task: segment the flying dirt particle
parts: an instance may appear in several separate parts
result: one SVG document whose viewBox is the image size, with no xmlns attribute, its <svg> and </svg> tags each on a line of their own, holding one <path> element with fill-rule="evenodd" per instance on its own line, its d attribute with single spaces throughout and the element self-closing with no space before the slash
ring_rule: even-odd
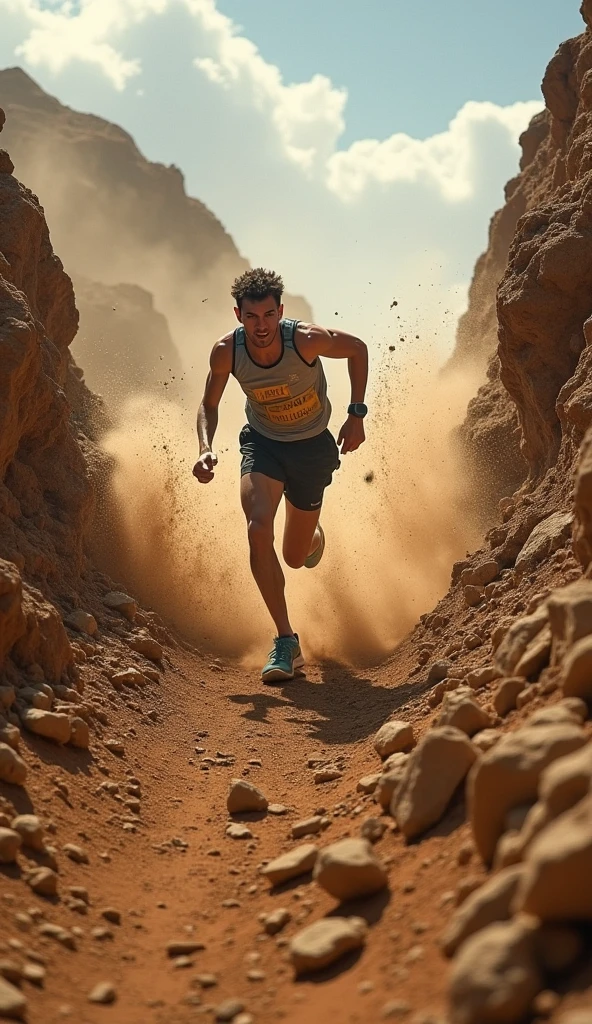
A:
<svg viewBox="0 0 592 1024">
<path fill-rule="evenodd" d="M 340 314 L 337 312 L 335 312 L 334 315 L 337 316 Z"/>
<path fill-rule="evenodd" d="M 398 306 L 398 302 L 397 300 L 393 300 L 390 306 L 390 310 L 391 309 L 395 307 Z"/>
<path fill-rule="evenodd" d="M 389 347 L 389 351 L 391 352 L 395 351 L 395 347 L 394 345 L 390 345 Z"/>
<path fill-rule="evenodd" d="M 202 302 L 203 303 L 208 301 L 208 298 L 207 297 L 201 300 Z"/>
<path fill-rule="evenodd" d="M 369 471 L 366 475 L 365 473 L 364 479 L 366 483 L 372 483 L 374 479 L 374 473 L 373 471 Z"/>
</svg>

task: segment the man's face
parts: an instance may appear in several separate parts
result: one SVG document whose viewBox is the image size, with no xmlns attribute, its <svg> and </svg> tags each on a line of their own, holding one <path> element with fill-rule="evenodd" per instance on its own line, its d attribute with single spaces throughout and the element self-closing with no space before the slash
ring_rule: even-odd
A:
<svg viewBox="0 0 592 1024">
<path fill-rule="evenodd" d="M 238 319 L 243 325 L 249 341 L 255 347 L 264 348 L 272 343 L 277 333 L 279 322 L 283 314 L 283 304 L 277 305 L 275 300 L 271 295 L 264 299 L 255 301 L 247 299 L 243 300 L 241 309 L 235 307 L 235 313 Z"/>
</svg>

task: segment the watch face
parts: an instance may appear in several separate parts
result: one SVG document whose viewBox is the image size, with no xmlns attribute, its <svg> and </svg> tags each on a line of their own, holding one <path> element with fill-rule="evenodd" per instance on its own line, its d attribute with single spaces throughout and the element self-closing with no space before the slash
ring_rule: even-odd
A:
<svg viewBox="0 0 592 1024">
<path fill-rule="evenodd" d="M 367 406 L 363 403 L 352 403 L 351 408 L 354 415 L 361 417 L 365 416 L 367 413 Z"/>
</svg>

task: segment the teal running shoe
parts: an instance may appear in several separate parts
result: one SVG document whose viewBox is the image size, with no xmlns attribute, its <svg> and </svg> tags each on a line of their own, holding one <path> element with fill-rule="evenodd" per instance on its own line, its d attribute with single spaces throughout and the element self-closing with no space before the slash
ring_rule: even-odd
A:
<svg viewBox="0 0 592 1024">
<path fill-rule="evenodd" d="M 275 637 L 273 650 L 269 653 L 269 660 L 262 670 L 261 676 L 263 683 L 271 683 L 294 678 L 295 669 L 303 666 L 304 662 L 299 643 L 298 634 L 293 636 Z"/>
<path fill-rule="evenodd" d="M 319 522 L 318 524 L 318 528 L 320 535 L 320 540 L 318 545 L 312 553 L 308 555 L 304 562 L 304 566 L 308 568 L 314 568 L 320 561 L 324 552 L 325 546 L 325 534 Z"/>
</svg>

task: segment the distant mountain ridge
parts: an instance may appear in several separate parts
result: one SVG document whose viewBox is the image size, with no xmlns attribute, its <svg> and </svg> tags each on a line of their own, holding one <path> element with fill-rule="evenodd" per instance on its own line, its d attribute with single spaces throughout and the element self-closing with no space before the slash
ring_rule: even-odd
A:
<svg viewBox="0 0 592 1024">
<path fill-rule="evenodd" d="M 186 365 L 193 363 L 195 354 L 208 352 L 212 342 L 232 324 L 231 280 L 250 266 L 218 219 L 202 202 L 187 195 L 181 170 L 146 160 L 127 131 L 99 117 L 74 111 L 43 91 L 20 67 L 0 70 L 0 104 L 7 114 L 5 137 L 18 177 L 40 197 L 54 244 L 71 276 L 106 286 L 135 285 L 152 295 L 154 309 L 166 317 L 174 343 L 180 350 Z M 101 320 L 101 309 L 111 312 L 104 288 L 99 310 L 89 315 L 90 288 L 86 288 L 81 334 L 73 349 L 83 367 L 93 331 L 101 333 L 103 353 L 112 328 L 113 317 Z M 313 314 L 305 299 L 286 296 L 286 313 L 307 321 Z M 144 358 L 142 335 L 133 337 L 134 316 L 130 316 L 130 346 L 139 348 L 136 364 Z M 144 321 L 149 302 L 142 301 L 139 321 Z M 155 326 L 153 333 L 163 335 L 162 325 Z M 92 385 L 102 390 L 96 378 Z"/>
</svg>

